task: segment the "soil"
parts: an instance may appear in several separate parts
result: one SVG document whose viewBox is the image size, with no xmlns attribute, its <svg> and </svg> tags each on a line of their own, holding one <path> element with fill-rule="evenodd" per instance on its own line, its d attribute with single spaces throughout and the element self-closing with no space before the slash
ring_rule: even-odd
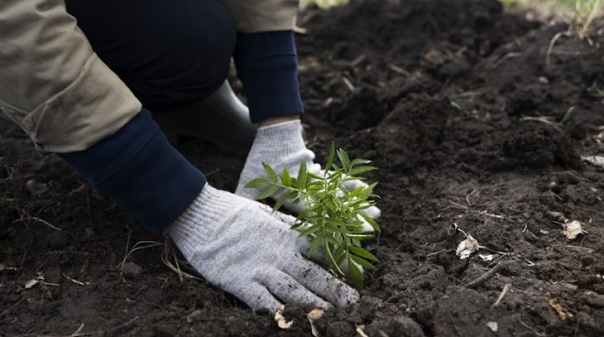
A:
<svg viewBox="0 0 604 337">
<path fill-rule="evenodd" d="M 509 13 L 495 0 L 354 1 L 351 5 L 324 11 L 309 8 L 301 13 L 298 23 L 307 33 L 297 35 L 301 88 L 307 111 L 303 118 L 308 144 L 322 162 L 333 139 L 353 157 L 369 159 L 380 169 L 368 175 L 368 180 L 378 182 L 381 234 L 366 247 L 381 259 L 376 270 L 367 272 L 361 302 L 348 309 L 330 309 L 314 324 L 319 336 L 604 336 L 604 170 L 584 159 L 604 152 L 599 126 L 604 125 L 604 23 L 597 20 L 588 38 L 581 40 L 569 24 L 538 21 L 531 12 Z M 161 262 L 162 247 L 155 245 L 126 254 L 139 242 L 164 242 L 162 235 L 150 232 L 85 183 L 54 155 L 39 156 L 22 130 L 2 119 L 0 129 L 0 336 L 312 336 L 307 306 L 287 305 L 283 316 L 294 322 L 290 329 L 280 329 L 268 312 L 253 312 L 235 298 L 198 279 L 181 280 Z M 206 173 L 214 186 L 233 191 L 246 156 L 221 151 L 212 145 L 191 139 L 178 148 Z M 458 244 L 466 238 L 464 232 L 478 240 L 482 248 L 465 260 L 456 255 Z M 580 221 L 585 232 L 570 240 L 562 232 L 565 222 Z"/>
</svg>

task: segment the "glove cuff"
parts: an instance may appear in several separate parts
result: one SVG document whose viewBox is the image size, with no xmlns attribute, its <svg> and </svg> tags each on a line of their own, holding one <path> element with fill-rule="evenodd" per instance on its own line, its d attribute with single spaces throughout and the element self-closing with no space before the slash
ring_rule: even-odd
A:
<svg viewBox="0 0 604 337">
<path fill-rule="evenodd" d="M 198 194 L 206 182 L 206 177 L 170 145 L 152 118 L 150 112 L 144 109 L 116 133 L 84 151 L 58 154 L 59 156 L 75 169 L 94 186 L 135 217 L 151 230 L 161 232 L 181 214 Z"/>
<path fill-rule="evenodd" d="M 278 158 L 296 153 L 300 151 L 307 150 L 305 143 L 302 136 L 302 127 L 300 119 L 279 124 L 262 127 L 260 127 L 257 132 L 254 143 L 254 147 L 259 147 L 271 152 L 271 157 Z"/>
</svg>

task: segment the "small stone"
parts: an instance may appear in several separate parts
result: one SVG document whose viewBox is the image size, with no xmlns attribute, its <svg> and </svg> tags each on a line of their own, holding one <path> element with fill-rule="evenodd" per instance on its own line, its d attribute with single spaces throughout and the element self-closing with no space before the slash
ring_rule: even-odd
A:
<svg viewBox="0 0 604 337">
<path fill-rule="evenodd" d="M 602 295 L 592 291 L 587 291 L 583 293 L 582 299 L 588 304 L 593 307 L 602 308 L 604 308 L 604 295 Z"/>
<path fill-rule="evenodd" d="M 186 318 L 186 322 L 189 324 L 191 324 L 201 318 L 202 314 L 200 310 L 195 310 Z"/>
<path fill-rule="evenodd" d="M 128 262 L 126 263 L 125 263 L 122 269 L 122 273 L 126 276 L 132 277 L 136 277 L 143 273 L 143 268 L 137 264 L 133 262 Z"/>
</svg>

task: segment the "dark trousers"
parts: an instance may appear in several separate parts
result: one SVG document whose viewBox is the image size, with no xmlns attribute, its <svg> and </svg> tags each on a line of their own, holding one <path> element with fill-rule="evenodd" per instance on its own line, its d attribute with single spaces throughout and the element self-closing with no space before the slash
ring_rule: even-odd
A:
<svg viewBox="0 0 604 337">
<path fill-rule="evenodd" d="M 119 76 L 146 107 L 152 110 L 156 108 L 160 109 L 183 105 L 201 100 L 217 89 L 227 78 L 231 59 L 236 41 L 236 33 L 233 21 L 229 14 L 217 0 L 66 0 L 67 11 L 78 20 L 78 24 L 101 59 Z"/>
</svg>

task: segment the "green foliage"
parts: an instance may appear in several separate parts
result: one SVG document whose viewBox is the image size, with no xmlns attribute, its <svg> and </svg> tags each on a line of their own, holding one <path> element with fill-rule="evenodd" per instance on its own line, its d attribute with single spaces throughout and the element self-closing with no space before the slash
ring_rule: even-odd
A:
<svg viewBox="0 0 604 337">
<path fill-rule="evenodd" d="M 603 4 L 601 0 L 498 0 L 508 8 L 512 8 L 518 6 L 533 8 L 563 18 L 570 18 L 577 31 L 579 37 L 583 39 L 589 36 L 592 22 L 595 17 L 602 14 Z"/>
<path fill-rule="evenodd" d="M 601 0 L 574 0 L 574 5 L 575 18 L 577 23 L 580 27 L 578 31 L 579 37 L 582 39 L 587 37 L 591 24 L 596 15 L 601 8 Z"/>
<path fill-rule="evenodd" d="M 377 231 L 381 231 L 376 221 L 361 211 L 375 205 L 374 198 L 378 197 L 372 192 L 377 183 L 349 190 L 342 184 L 348 181 L 363 179 L 362 174 L 375 170 L 368 160 L 360 159 L 351 160 L 343 149 L 336 150 L 332 143 L 324 173 L 318 175 L 308 171 L 305 162 L 301 163 L 296 177 L 292 177 L 286 169 L 279 175 L 267 164 L 263 164 L 268 178 L 256 178 L 249 182 L 245 187 L 265 189 L 257 199 L 263 199 L 273 196 L 278 197 L 273 208 L 276 212 L 288 200 L 305 205 L 306 209 L 299 214 L 292 228 L 299 231 L 301 236 L 310 236 L 312 240 L 308 253 L 309 258 L 321 250 L 329 264 L 329 270 L 336 275 L 348 277 L 359 289 L 363 286 L 363 269 L 374 269 L 374 263 L 379 260 L 371 253 L 362 247 L 361 242 L 374 237 L 372 233 L 363 233 L 363 220 L 368 223 Z M 343 271 L 341 266 L 346 266 L 347 272 Z"/>
</svg>

